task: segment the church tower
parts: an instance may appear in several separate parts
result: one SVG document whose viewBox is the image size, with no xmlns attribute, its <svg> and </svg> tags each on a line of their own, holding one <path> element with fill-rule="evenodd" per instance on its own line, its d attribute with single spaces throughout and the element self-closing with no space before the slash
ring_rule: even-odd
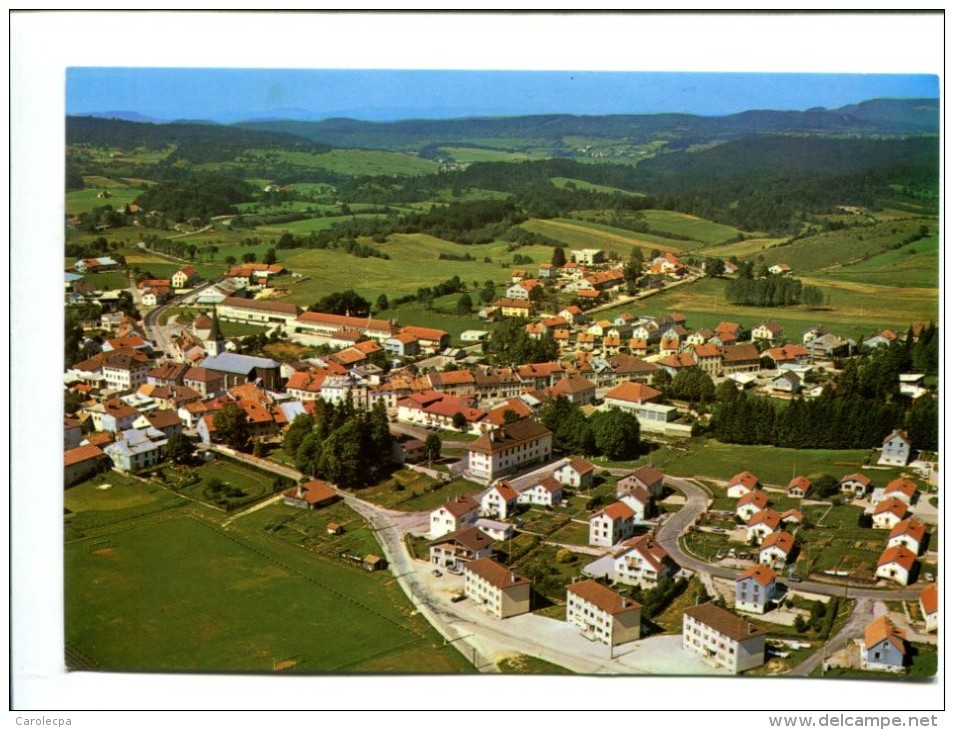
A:
<svg viewBox="0 0 954 730">
<path fill-rule="evenodd" d="M 209 356 L 217 356 L 225 351 L 225 340 L 221 332 L 217 314 L 217 309 L 213 307 L 212 323 L 212 328 L 205 346 L 205 350 Z"/>
</svg>

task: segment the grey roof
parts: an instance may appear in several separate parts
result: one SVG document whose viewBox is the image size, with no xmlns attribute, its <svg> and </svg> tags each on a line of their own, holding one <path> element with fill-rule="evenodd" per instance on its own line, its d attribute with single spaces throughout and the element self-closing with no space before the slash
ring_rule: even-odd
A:
<svg viewBox="0 0 954 730">
<path fill-rule="evenodd" d="M 280 367 L 279 363 L 271 359 L 230 353 L 224 353 L 206 358 L 201 362 L 200 366 L 218 371 L 239 374 L 248 374 L 252 369 L 259 368 L 268 369 Z"/>
<path fill-rule="evenodd" d="M 85 277 L 82 275 L 69 272 L 64 272 L 65 276 L 65 281 L 70 282 L 79 280 Z"/>
</svg>

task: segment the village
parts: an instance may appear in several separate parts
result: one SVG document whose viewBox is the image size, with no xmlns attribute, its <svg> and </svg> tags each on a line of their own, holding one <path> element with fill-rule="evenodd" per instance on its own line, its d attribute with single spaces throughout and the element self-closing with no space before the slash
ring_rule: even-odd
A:
<svg viewBox="0 0 954 730">
<path fill-rule="evenodd" d="M 559 449 L 540 412 L 561 401 L 585 415 L 624 412 L 638 425 L 636 439 L 663 453 L 689 438 L 712 417 L 704 402 L 728 390 L 781 403 L 822 398 L 838 384 L 838 363 L 906 337 L 884 329 L 858 342 L 821 324 L 804 332 L 788 332 L 771 320 L 697 327 L 680 312 L 602 317 L 602 312 L 705 275 L 669 252 L 648 260 L 635 277 L 600 249 L 572 250 L 566 262 L 513 271 L 504 294 L 479 311 L 488 329 L 464 331 L 457 340 L 438 328 L 398 324 L 397 320 L 307 310 L 274 297 L 273 279 L 296 275 L 279 264 L 237 264 L 216 281 L 204 281 L 186 264 L 168 279 L 139 279 L 111 258 L 81 259 L 66 273 L 66 306 L 82 308 L 81 358 L 66 368 L 64 463 L 66 489 L 107 471 L 148 476 L 183 453 L 206 460 L 225 454 L 279 475 L 281 492 L 264 498 L 317 512 L 342 499 L 374 524 L 394 516 L 359 488 L 295 469 L 294 453 L 282 462 L 268 458 L 292 430 L 329 405 L 356 414 L 387 414 L 390 469 L 410 469 L 440 484 L 469 484 L 435 509 L 410 513 L 398 524 L 399 539 L 379 537 L 382 555 L 352 556 L 372 571 L 390 565 L 405 592 L 448 640 L 461 638 L 448 615 L 483 629 L 470 642 L 484 655 L 532 640 L 538 647 L 525 650 L 577 671 L 693 674 L 757 672 L 775 659 L 800 658 L 772 670 L 795 675 L 838 668 L 903 674 L 911 665 L 912 643 L 937 644 L 937 456 L 915 451 L 908 433 L 896 428 L 871 445 L 871 463 L 823 486 L 795 472 L 787 483 L 765 483 L 742 462 L 735 477 L 721 481 L 669 473 L 651 462 L 638 467 Z M 862 516 L 850 528 L 858 542 L 882 550 L 874 565 L 828 564 L 819 534 L 850 506 Z M 555 357 L 545 362 L 492 363 L 485 352 L 498 323 L 515 320 L 526 339 L 551 344 Z M 257 326 L 269 341 L 314 348 L 307 359 L 280 359 L 250 353 L 242 338 L 222 335 L 226 323 Z M 551 546 L 529 576 L 519 573 L 513 541 Z M 668 386 L 701 372 L 714 392 L 696 397 L 673 397 Z M 111 270 L 129 274 L 129 289 L 100 291 L 83 277 Z M 668 629 L 658 618 L 692 580 L 699 591 Z M 902 373 L 898 389 L 905 398 L 929 397 L 923 373 Z M 828 622 L 823 641 L 803 641 L 809 621 Z M 572 576 L 564 586 L 538 587 L 547 571 Z M 768 273 L 785 278 L 792 270 L 781 263 Z M 912 322 L 913 341 L 930 325 Z M 739 266 L 724 260 L 722 274 L 733 275 Z M 551 607 L 536 614 L 543 593 Z M 166 316 L 174 306 L 189 319 Z M 539 526 L 559 517 L 555 530 Z"/>
</svg>

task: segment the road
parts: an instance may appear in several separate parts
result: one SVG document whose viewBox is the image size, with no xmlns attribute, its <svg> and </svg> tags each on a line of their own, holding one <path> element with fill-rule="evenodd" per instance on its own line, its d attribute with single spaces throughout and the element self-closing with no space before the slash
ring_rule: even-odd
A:
<svg viewBox="0 0 954 730">
<path fill-rule="evenodd" d="M 497 672 L 497 662 L 501 657 L 518 653 L 537 657 L 582 674 L 605 674 L 714 673 L 713 669 L 678 649 L 678 637 L 653 637 L 616 649 L 612 656 L 606 646 L 585 640 L 572 625 L 529 613 L 502 621 L 486 615 L 470 601 L 450 602 L 451 594 L 462 592 L 463 582 L 459 577 L 448 575 L 433 577 L 430 565 L 412 558 L 404 545 L 406 533 L 425 534 L 429 527 L 429 513 L 389 510 L 370 503 L 347 491 L 338 490 L 345 503 L 367 520 L 376 536 L 392 573 L 412 604 L 448 642 L 454 644 L 481 672 Z M 738 574 L 737 570 L 713 566 L 686 555 L 679 545 L 679 537 L 708 509 L 709 495 L 686 479 L 666 476 L 666 483 L 684 495 L 687 501 L 680 511 L 672 514 L 657 532 L 657 539 L 681 567 L 701 573 L 732 579 Z M 892 591 L 847 588 L 806 581 L 798 585 L 799 590 L 858 599 L 850 621 L 828 644 L 834 647 L 860 634 L 870 617 L 874 599 L 894 600 L 916 596 L 918 590 Z M 219 446 L 212 446 L 216 450 L 286 477 L 300 479 L 303 475 L 294 469 Z M 819 652 L 795 668 L 794 673 L 809 674 L 823 659 Z M 625 469 L 613 469 L 614 473 L 627 473 Z"/>
<path fill-rule="evenodd" d="M 861 636 L 865 627 L 874 617 L 874 599 L 862 598 L 855 603 L 851 616 L 839 633 L 824 644 L 821 649 L 795 667 L 789 672 L 787 676 L 806 676 L 819 667 L 832 650 L 845 646 L 848 642 Z"/>
<path fill-rule="evenodd" d="M 167 353 L 170 341 L 169 332 L 169 327 L 159 324 L 159 319 L 166 310 L 181 304 L 186 297 L 193 296 L 214 284 L 208 283 L 185 294 L 178 295 L 165 304 L 155 307 L 144 315 L 143 322 L 147 336 L 154 344 L 157 350 Z"/>
</svg>

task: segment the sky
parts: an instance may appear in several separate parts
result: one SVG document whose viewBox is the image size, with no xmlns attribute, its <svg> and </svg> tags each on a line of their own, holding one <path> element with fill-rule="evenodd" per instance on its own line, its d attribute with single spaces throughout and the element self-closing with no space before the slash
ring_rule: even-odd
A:
<svg viewBox="0 0 954 730">
<path fill-rule="evenodd" d="M 834 108 L 874 98 L 939 97 L 938 77 L 924 74 L 663 73 L 419 70 L 351 70 L 73 67 L 67 70 L 66 113 L 80 115 L 110 112 L 134 112 L 155 120 L 198 119 L 228 122 L 271 116 L 317 119 L 344 116 L 373 121 L 388 121 L 404 118 L 439 118 L 561 113 L 586 115 L 676 112 L 704 115 L 724 115 L 752 109 L 802 110 L 814 107 Z"/>
</svg>

